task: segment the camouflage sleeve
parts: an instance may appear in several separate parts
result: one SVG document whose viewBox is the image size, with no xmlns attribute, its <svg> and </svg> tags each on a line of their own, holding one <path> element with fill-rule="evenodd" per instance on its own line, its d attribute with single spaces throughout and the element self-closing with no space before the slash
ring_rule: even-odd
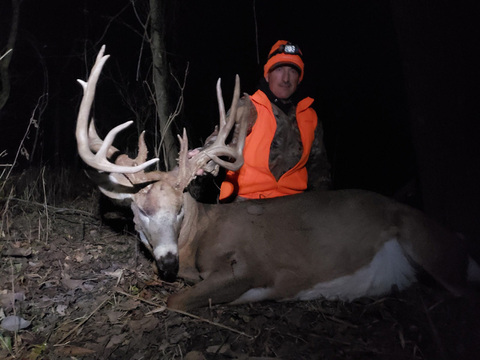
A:
<svg viewBox="0 0 480 360">
<path fill-rule="evenodd" d="M 328 190 L 332 187 L 331 172 L 331 167 L 327 155 L 323 139 L 323 127 L 321 121 L 319 120 L 315 132 L 315 136 L 308 161 L 306 165 L 308 173 L 308 177 L 307 190 Z"/>
</svg>

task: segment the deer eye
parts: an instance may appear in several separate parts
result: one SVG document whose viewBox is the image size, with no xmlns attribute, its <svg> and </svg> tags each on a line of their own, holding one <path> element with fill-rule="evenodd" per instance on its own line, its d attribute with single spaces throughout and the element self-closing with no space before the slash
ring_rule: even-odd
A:
<svg viewBox="0 0 480 360">
<path fill-rule="evenodd" d="M 139 208 L 138 210 L 138 214 L 139 218 L 144 224 L 148 224 L 150 222 L 150 218 L 149 217 L 145 211 Z"/>
</svg>

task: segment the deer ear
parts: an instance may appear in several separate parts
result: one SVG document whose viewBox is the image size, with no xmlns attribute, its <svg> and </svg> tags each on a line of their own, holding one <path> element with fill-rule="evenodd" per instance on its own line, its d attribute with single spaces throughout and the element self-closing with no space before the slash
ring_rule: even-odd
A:
<svg viewBox="0 0 480 360">
<path fill-rule="evenodd" d="M 99 190 L 106 196 L 112 199 L 120 201 L 127 201 L 129 204 L 133 199 L 134 193 L 122 192 L 117 192 L 117 190 L 113 191 L 108 190 L 100 186 L 99 185 Z"/>
<path fill-rule="evenodd" d="M 87 176 L 95 182 L 102 193 L 108 197 L 112 199 L 118 200 L 122 200 L 131 199 L 138 190 L 135 186 L 130 183 L 127 178 L 120 174 L 99 173 L 99 172 L 88 169 L 86 172 Z"/>
<path fill-rule="evenodd" d="M 128 188 L 133 188 L 134 186 L 130 180 L 122 174 L 114 173 L 97 172 L 91 169 L 87 169 L 86 172 L 87 176 L 93 181 L 100 187 L 110 190 L 114 187 L 119 189 L 121 192 L 121 188 L 126 188 L 122 192 L 128 192 Z"/>
</svg>

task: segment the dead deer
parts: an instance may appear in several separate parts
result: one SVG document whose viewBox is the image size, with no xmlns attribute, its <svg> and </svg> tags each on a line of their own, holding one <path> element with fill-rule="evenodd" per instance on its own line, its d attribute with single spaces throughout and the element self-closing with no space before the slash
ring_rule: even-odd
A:
<svg viewBox="0 0 480 360">
<path fill-rule="evenodd" d="M 142 243 L 153 253 L 161 278 L 170 281 L 180 276 L 197 284 L 169 297 L 168 307 L 186 310 L 221 303 L 235 304 L 266 300 L 305 300 L 319 298 L 350 300 L 364 296 L 376 296 L 389 292 L 394 285 L 402 290 L 416 280 L 417 269 L 422 268 L 455 295 L 463 295 L 469 287 L 467 281 L 479 272 L 479 266 L 468 255 L 461 238 L 425 216 L 422 212 L 375 193 L 359 190 L 312 192 L 272 199 L 256 200 L 217 205 L 197 203 L 185 189 L 200 171 L 216 172 L 219 166 L 236 171 L 243 163 L 242 152 L 246 134 L 246 124 L 251 104 L 247 96 L 240 98 L 239 80 L 237 76 L 230 114 L 226 115 L 219 81 L 216 88 L 221 124 L 215 140 L 193 156 L 189 156 L 186 132 L 179 138 L 181 147 L 177 168 L 167 172 L 144 170 L 158 160 L 147 160 L 147 148 L 142 134 L 139 139 L 139 154 L 134 160 L 122 154 L 116 158 L 114 163 L 110 160 L 118 151 L 112 144 L 116 134 L 132 123 L 128 122 L 113 128 L 102 141 L 89 118 L 97 81 L 107 57 L 102 46 L 87 82 L 79 80 L 85 90 L 79 111 L 76 132 L 79 154 L 85 163 L 98 171 L 97 183 L 102 192 L 111 198 L 128 200 L 134 215 L 134 222 Z M 231 131 L 234 139 L 227 144 Z"/>
</svg>

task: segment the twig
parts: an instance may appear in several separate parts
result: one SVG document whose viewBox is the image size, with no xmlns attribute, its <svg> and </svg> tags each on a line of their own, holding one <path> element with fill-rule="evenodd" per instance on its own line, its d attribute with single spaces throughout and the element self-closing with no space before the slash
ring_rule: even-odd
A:
<svg viewBox="0 0 480 360">
<path fill-rule="evenodd" d="M 45 171 L 45 167 L 43 167 L 42 170 L 41 174 L 42 178 L 42 186 L 44 199 L 43 208 L 44 206 L 44 211 L 46 218 L 46 223 L 45 240 L 45 244 L 48 244 L 49 231 L 50 227 L 50 222 L 48 209 L 47 198 L 45 182 L 45 177 L 44 175 Z"/>
<path fill-rule="evenodd" d="M 7 223 L 7 221 L 5 221 L 8 215 L 8 211 L 9 205 L 10 200 L 12 199 L 13 187 L 12 187 L 9 195 L 7 198 L 4 208 L 2 210 L 2 215 L 1 219 L 2 221 L 0 225 L 0 237 L 3 236 L 4 232 L 4 230 L 3 225 Z"/>
<path fill-rule="evenodd" d="M 12 49 L 7 50 L 0 58 L 0 61 L 12 51 Z"/>
<path fill-rule="evenodd" d="M 12 299 L 13 305 L 12 303 L 13 309 L 13 314 L 16 315 L 16 308 L 15 291 L 15 287 L 14 274 L 14 270 L 13 263 L 12 259 L 10 259 L 11 277 L 12 295 Z"/>
<path fill-rule="evenodd" d="M 72 329 L 56 344 L 53 346 L 61 346 L 65 344 L 62 344 L 69 336 L 75 332 L 93 316 L 96 312 L 100 310 L 106 302 L 110 300 L 111 296 L 106 299 L 99 305 L 85 318 L 76 326 Z"/>
<path fill-rule="evenodd" d="M 172 312 L 187 316 L 196 320 L 207 323 L 214 326 L 230 331 L 243 336 L 253 339 L 254 337 L 243 332 L 230 327 L 198 316 L 181 310 L 173 309 L 155 303 L 137 296 L 132 295 L 125 292 L 119 289 L 114 289 L 118 293 L 124 295 L 157 307 L 166 309 Z"/>
<path fill-rule="evenodd" d="M 358 326 L 349 322 L 338 318 L 334 316 L 329 316 L 325 315 L 324 317 L 332 321 L 340 324 L 345 325 L 352 328 L 358 328 Z"/>
<path fill-rule="evenodd" d="M 14 270 L 13 263 L 12 259 L 10 259 L 11 275 L 12 296 L 12 301 L 13 313 L 15 317 L 16 315 L 16 308 L 15 291 Z M 18 344 L 17 339 L 18 331 L 15 331 L 14 334 L 14 344 Z"/>
<path fill-rule="evenodd" d="M 257 18 L 256 5 L 256 1 L 254 0 L 253 3 L 253 15 L 255 27 L 255 34 L 256 50 L 257 64 L 260 64 L 259 48 L 258 39 L 258 27 Z"/>
<path fill-rule="evenodd" d="M 4 180 L 4 182 L 0 188 L 0 194 L 7 183 L 7 181 L 14 168 L 17 163 L 18 159 L 20 155 L 24 150 L 24 144 L 26 140 L 27 140 L 30 133 L 30 129 L 32 125 L 36 127 L 37 122 L 34 118 L 35 114 L 37 110 L 41 105 L 40 104 L 44 96 L 48 95 L 44 94 L 40 96 L 40 97 L 37 101 L 37 103 L 32 113 L 29 123 L 22 139 L 19 145 L 13 162 Z"/>
</svg>

